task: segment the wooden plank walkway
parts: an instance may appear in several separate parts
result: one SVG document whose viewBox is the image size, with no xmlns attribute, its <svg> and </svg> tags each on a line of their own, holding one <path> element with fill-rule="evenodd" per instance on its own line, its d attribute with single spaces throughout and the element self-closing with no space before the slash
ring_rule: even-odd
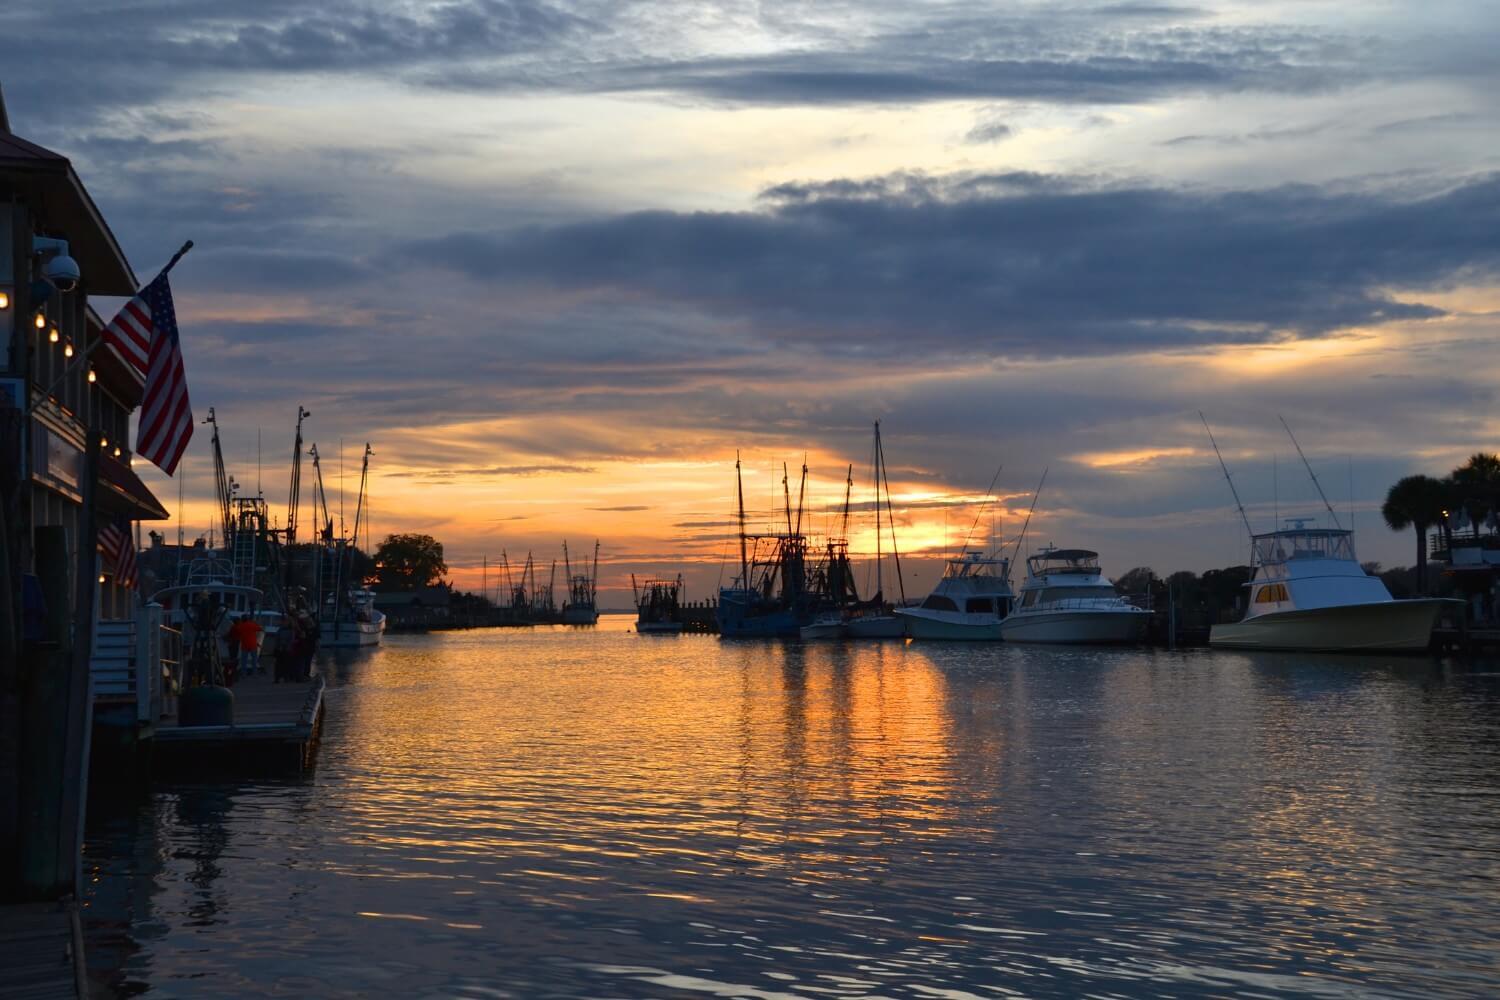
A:
<svg viewBox="0 0 1500 1000">
<path fill-rule="evenodd" d="M 212 757 L 221 762 L 225 756 L 243 764 L 273 762 L 304 768 L 310 763 L 311 752 L 319 732 L 323 711 L 324 678 L 318 674 L 306 683 L 273 683 L 268 676 L 258 675 L 241 679 L 232 689 L 235 702 L 232 726 L 183 726 L 175 714 L 165 717 L 156 725 L 154 755 L 166 764 Z"/>
<path fill-rule="evenodd" d="M 71 902 L 0 905 L 0 996 L 8 1000 L 87 1000 L 89 995 L 83 951 L 81 926 L 76 905 Z"/>
</svg>

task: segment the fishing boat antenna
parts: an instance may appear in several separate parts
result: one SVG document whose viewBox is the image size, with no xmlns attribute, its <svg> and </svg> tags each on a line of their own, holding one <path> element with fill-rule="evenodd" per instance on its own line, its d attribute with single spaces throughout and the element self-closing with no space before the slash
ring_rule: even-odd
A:
<svg viewBox="0 0 1500 1000">
<path fill-rule="evenodd" d="M 960 559 L 967 551 L 968 541 L 983 514 L 993 500 L 993 491 L 1003 468 L 1003 464 L 998 467 L 986 492 L 986 500 L 981 506 L 970 528 L 964 537 L 963 545 L 958 555 Z"/>
<path fill-rule="evenodd" d="M 1342 527 L 1337 514 L 1321 485 L 1310 463 L 1306 457 L 1290 427 L 1282 416 L 1278 415 L 1279 420 L 1291 439 L 1318 493 L 1334 522 L 1335 527 L 1341 529 Z"/>
<path fill-rule="evenodd" d="M 1033 497 L 1027 516 L 1023 524 L 1023 528 L 1017 539 L 1015 556 L 1011 560 L 1012 564 L 1018 558 L 1025 537 L 1028 531 L 1030 522 L 1050 468 L 1046 466 Z M 1010 566 L 1007 564 L 1007 583 L 1010 578 Z"/>
<path fill-rule="evenodd" d="M 1199 410 L 1200 418 L 1203 423 L 1217 458 L 1230 489 L 1238 510 L 1251 541 L 1252 547 L 1254 543 L 1254 531 L 1251 525 L 1246 511 L 1241 501 L 1229 471 L 1203 412 Z"/>
</svg>

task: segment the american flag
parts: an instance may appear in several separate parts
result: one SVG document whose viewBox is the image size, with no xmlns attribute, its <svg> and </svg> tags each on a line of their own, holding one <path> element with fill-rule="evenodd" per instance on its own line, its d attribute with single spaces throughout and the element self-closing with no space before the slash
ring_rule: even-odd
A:
<svg viewBox="0 0 1500 1000">
<path fill-rule="evenodd" d="M 193 423 L 173 302 L 165 271 L 148 285 L 120 311 L 103 332 L 104 341 L 113 346 L 146 376 L 135 452 L 151 461 L 169 475 L 173 474 L 193 432 Z"/>
<path fill-rule="evenodd" d="M 104 566 L 112 569 L 116 584 L 134 589 L 137 583 L 137 569 L 135 548 L 127 527 L 113 521 L 98 532 L 98 548 L 104 558 Z"/>
</svg>

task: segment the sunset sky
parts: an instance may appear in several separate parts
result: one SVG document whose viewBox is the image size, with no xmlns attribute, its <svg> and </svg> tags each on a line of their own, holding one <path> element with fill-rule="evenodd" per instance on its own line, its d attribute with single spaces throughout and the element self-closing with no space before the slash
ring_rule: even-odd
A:
<svg viewBox="0 0 1500 1000">
<path fill-rule="evenodd" d="M 851 462 L 857 501 L 868 502 L 871 422 L 882 421 L 904 553 L 934 557 L 963 536 L 998 465 L 998 533 L 1014 537 L 1044 468 L 1050 469 L 1029 539 L 1098 549 L 1111 576 L 1143 563 L 1163 572 L 1244 562 L 1247 546 L 1197 413 L 1206 410 L 1257 526 L 1322 508 L 1277 418 L 1288 419 L 1338 507 L 1353 505 L 1362 559 L 1409 565 L 1415 541 L 1380 524 L 1379 500 L 1401 474 L 1445 473 L 1475 450 L 1500 448 L 1500 105 L 1500 17 L 1480 0 L 1391 3 L 805 3 L 278 0 L 61 0 L 0 7 L 0 75 L 15 132 L 71 157 L 144 281 L 188 238 L 198 246 L 172 274 L 195 412 L 218 411 L 232 474 L 253 491 L 259 433 L 265 493 L 282 509 L 298 403 L 335 492 L 341 439 L 350 517 L 362 444 L 372 443 L 373 534 L 424 530 L 444 541 L 455 584 L 478 586 L 482 559 L 552 558 L 602 539 L 604 605 L 627 604 L 629 574 L 686 573 L 695 600 L 729 577 L 736 449 L 743 453 L 753 524 L 768 524 L 781 491 L 781 464 L 812 467 L 813 530 L 828 531 Z M 201 428 L 184 465 L 187 537 L 205 532 L 212 507 L 208 434 Z M 151 469 L 146 478 L 176 515 L 178 487 Z M 936 562 L 912 559 L 910 590 L 930 585 Z M 854 549 L 869 548 L 869 514 L 856 514 Z"/>
</svg>

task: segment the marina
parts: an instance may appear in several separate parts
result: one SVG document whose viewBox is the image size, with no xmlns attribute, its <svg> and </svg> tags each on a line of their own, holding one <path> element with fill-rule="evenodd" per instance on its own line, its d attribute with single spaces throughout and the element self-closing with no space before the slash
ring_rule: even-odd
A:
<svg viewBox="0 0 1500 1000">
<path fill-rule="evenodd" d="M 333 652 L 321 660 L 327 710 L 316 767 L 304 777 L 165 782 L 138 804 L 90 810 L 83 918 L 96 983 L 125 994 L 159 990 L 183 997 L 483 995 L 659 997 L 864 995 L 877 969 L 880 995 L 1020 993 L 1032 997 L 1474 996 L 1499 948 L 1488 884 L 1499 683 L 1494 665 L 1415 658 L 962 643 L 784 643 L 638 635 L 631 615 L 603 615 L 596 629 L 507 629 L 392 636 L 376 650 Z"/>
</svg>

